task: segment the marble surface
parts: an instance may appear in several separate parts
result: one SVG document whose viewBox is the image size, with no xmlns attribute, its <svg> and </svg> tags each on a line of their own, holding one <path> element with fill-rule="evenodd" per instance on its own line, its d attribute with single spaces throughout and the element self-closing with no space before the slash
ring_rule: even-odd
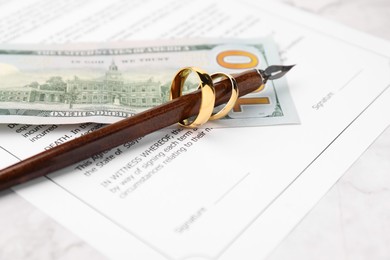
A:
<svg viewBox="0 0 390 260">
<path fill-rule="evenodd" d="M 384 39 L 390 40 L 390 32 L 389 28 L 390 22 L 390 0 L 279 0 L 279 1 L 308 11 L 329 19 L 368 33 Z"/>
<path fill-rule="evenodd" d="M 297 259 L 303 260 L 314 259 L 318 260 L 327 259 L 358 259 L 390 259 L 390 127 L 389 127 L 352 166 L 307 215 L 268 258 L 268 260 Z M 0 192 L 0 226 L 2 231 L 0 237 L 0 259 L 27 259 L 31 260 L 62 259 L 91 259 L 98 260 L 106 258 L 79 238 L 11 191 Z M 390 0 L 278 0 L 325 17 L 382 38 L 390 40 Z"/>
<path fill-rule="evenodd" d="M 390 126 L 364 153 L 329 191 L 275 250 L 267 260 L 277 260 L 294 259 L 307 260 L 311 259 L 322 260 L 381 260 L 390 259 L 390 159 Z"/>
<path fill-rule="evenodd" d="M 277 260 L 294 259 L 307 260 L 311 259 L 322 260 L 328 259 L 337 260 L 390 260 L 390 128 L 389 126 L 329 191 L 266 260 Z M 319 1 L 299 0 L 285 0 L 284 2 L 373 35 L 390 41 L 390 1 L 386 0 L 323 0 Z"/>
<path fill-rule="evenodd" d="M 79 238 L 29 203 L 12 191 L 8 190 L 0 193 L 0 225 L 1 229 L 0 242 L 0 260 L 45 260 L 54 259 L 63 260 L 92 259 L 96 260 L 107 259 L 98 252 Z"/>
</svg>

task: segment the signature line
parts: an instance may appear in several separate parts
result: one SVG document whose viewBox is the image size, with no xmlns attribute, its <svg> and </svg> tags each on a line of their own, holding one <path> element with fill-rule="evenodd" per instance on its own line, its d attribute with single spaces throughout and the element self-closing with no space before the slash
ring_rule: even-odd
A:
<svg viewBox="0 0 390 260">
<path fill-rule="evenodd" d="M 344 85 L 339 88 L 339 91 L 343 90 L 343 89 L 349 85 L 354 79 L 362 73 L 363 69 L 360 70 L 353 75 L 352 78 L 347 81 Z"/>
<path fill-rule="evenodd" d="M 249 177 L 250 172 L 249 172 L 244 176 L 229 189 L 217 200 L 215 201 L 214 205 L 216 205 L 218 203 L 228 194 L 235 188 L 246 178 L 247 178 L 248 175 Z"/>
</svg>

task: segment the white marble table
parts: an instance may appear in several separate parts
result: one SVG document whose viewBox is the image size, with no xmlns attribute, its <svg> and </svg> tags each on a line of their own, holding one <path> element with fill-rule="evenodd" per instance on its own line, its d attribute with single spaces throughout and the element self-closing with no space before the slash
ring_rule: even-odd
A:
<svg viewBox="0 0 390 260">
<path fill-rule="evenodd" d="M 330 259 L 334 260 L 349 259 L 357 260 L 362 259 L 376 260 L 383 259 L 390 259 L 390 126 L 386 131 L 370 146 L 345 174 L 329 191 L 325 196 L 277 248 L 268 260 L 296 259 L 307 260 L 312 259 L 321 260 Z M 390 1 L 384 0 L 311 0 L 283 0 L 285 2 L 354 28 L 385 39 L 390 40 Z"/>
<path fill-rule="evenodd" d="M 343 259 L 390 259 L 390 126 L 354 164 L 336 184 L 331 188 L 327 194 L 286 238 L 268 259 L 270 260 L 293 260 L 330 259 L 334 260 Z M 0 259 L 27 259 L 31 260 L 62 259 L 107 259 L 97 251 L 20 197 L 11 191 L 0 192 Z M 298 7 L 385 39 L 390 40 L 390 0 L 279 0 Z"/>
</svg>

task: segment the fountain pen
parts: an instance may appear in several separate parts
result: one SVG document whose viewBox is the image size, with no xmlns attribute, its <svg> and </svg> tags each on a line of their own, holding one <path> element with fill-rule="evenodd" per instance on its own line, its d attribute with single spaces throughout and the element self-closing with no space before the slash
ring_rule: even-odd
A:
<svg viewBox="0 0 390 260">
<path fill-rule="evenodd" d="M 196 91 L 183 95 L 163 104 L 101 128 L 93 132 L 81 136 L 60 145 L 21 161 L 4 169 L 0 170 L 0 191 L 28 181 L 48 174 L 76 163 L 97 154 L 146 135 L 184 120 L 190 117 L 196 116 L 201 106 L 201 102 L 202 94 L 200 89 Z M 293 66 L 274 65 L 263 70 L 255 69 L 248 70 L 238 74 L 232 75 L 236 82 L 239 92 L 239 96 L 243 96 L 256 90 L 268 80 L 273 80 L 281 77 L 290 70 Z M 232 88 L 229 87 L 230 81 L 226 79 L 214 84 L 215 96 L 215 107 L 228 102 Z"/>
</svg>

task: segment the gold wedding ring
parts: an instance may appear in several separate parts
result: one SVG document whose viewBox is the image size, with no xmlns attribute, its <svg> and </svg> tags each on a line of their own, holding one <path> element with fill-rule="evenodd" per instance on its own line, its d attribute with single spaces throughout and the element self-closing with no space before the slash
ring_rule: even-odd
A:
<svg viewBox="0 0 390 260">
<path fill-rule="evenodd" d="M 199 112 L 195 119 L 191 123 L 190 119 L 185 119 L 179 122 L 179 124 L 185 127 L 195 128 L 200 126 L 208 121 L 213 111 L 215 102 L 215 91 L 213 85 L 212 79 L 209 74 L 202 70 L 198 68 L 194 67 L 187 67 L 178 71 L 173 80 L 170 91 L 170 100 L 180 97 L 182 93 L 185 81 L 192 71 L 198 76 L 200 82 L 199 87 L 201 90 L 202 97 Z"/>
<path fill-rule="evenodd" d="M 211 115 L 209 119 L 210 120 L 214 120 L 219 119 L 225 117 L 234 106 L 238 98 L 239 94 L 239 92 L 236 80 L 230 75 L 225 73 L 219 72 L 211 75 L 211 78 L 214 80 L 218 78 L 225 78 L 230 80 L 232 90 L 231 91 L 231 95 L 229 100 L 226 104 L 221 110 L 216 113 Z"/>
</svg>

